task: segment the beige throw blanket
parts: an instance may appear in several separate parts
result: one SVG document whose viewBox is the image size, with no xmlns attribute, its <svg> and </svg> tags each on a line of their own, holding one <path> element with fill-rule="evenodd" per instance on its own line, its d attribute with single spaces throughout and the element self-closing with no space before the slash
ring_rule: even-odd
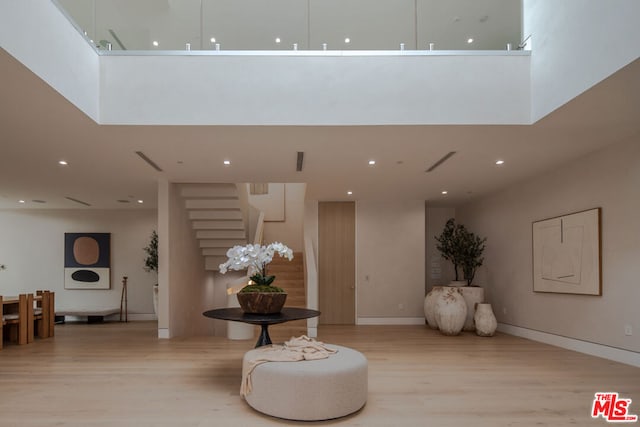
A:
<svg viewBox="0 0 640 427">
<path fill-rule="evenodd" d="M 337 353 L 336 349 L 329 348 L 323 343 L 303 335 L 299 337 L 293 337 L 282 345 L 274 345 L 261 347 L 255 350 L 254 357 L 244 361 L 243 372 L 240 394 L 243 398 L 252 392 L 251 375 L 252 371 L 260 364 L 272 361 L 277 361 L 281 362 L 288 361 L 295 362 L 293 361 L 314 360 L 328 358 L 330 354 Z"/>
</svg>

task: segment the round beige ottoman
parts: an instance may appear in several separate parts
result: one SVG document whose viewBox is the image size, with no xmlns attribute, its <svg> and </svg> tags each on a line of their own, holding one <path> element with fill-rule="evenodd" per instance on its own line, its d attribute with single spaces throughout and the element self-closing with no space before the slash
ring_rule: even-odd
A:
<svg viewBox="0 0 640 427">
<path fill-rule="evenodd" d="M 259 412 L 284 419 L 309 421 L 331 419 L 341 417 L 357 411 L 366 404 L 368 385 L 368 367 L 367 360 L 362 353 L 352 349 L 335 345 L 327 345 L 339 351 L 325 359 L 293 362 L 269 362 L 258 365 L 251 374 L 252 390 L 245 398 L 248 404 Z M 244 361 L 251 360 L 256 350 L 251 350 L 245 354 Z"/>
</svg>

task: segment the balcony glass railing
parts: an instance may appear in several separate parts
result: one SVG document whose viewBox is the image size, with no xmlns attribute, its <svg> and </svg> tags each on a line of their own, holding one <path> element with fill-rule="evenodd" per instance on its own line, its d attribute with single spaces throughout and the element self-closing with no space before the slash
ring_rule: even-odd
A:
<svg viewBox="0 0 640 427">
<path fill-rule="evenodd" d="M 506 50 L 508 45 L 517 50 L 521 40 L 521 15 L 522 5 L 520 0 L 53 0 L 96 49 L 103 51 L 209 51 L 340 50 Z"/>
</svg>

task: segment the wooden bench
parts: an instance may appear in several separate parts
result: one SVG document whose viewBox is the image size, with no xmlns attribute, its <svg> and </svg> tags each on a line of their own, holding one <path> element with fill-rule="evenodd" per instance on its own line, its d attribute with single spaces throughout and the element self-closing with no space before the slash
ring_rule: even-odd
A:
<svg viewBox="0 0 640 427">
<path fill-rule="evenodd" d="M 87 317 L 87 322 L 91 324 L 92 323 L 100 323 L 104 322 L 104 317 L 107 316 L 120 313 L 120 308 L 88 308 L 86 309 L 61 309 L 56 311 L 55 316 L 57 321 L 65 322 L 65 316 Z"/>
</svg>

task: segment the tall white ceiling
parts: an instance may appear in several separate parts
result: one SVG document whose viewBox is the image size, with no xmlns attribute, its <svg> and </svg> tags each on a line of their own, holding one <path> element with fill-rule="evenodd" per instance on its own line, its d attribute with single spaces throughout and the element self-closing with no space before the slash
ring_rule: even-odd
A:
<svg viewBox="0 0 640 427">
<path fill-rule="evenodd" d="M 142 206 L 155 207 L 158 178 L 178 182 L 304 182 L 308 184 L 308 197 L 321 200 L 375 199 L 384 200 L 423 199 L 435 204 L 457 205 L 491 193 L 525 178 L 559 167 L 566 162 L 608 145 L 640 134 L 640 59 L 634 62 L 537 123 L 523 126 L 112 126 L 98 125 L 7 53 L 1 49 L 0 110 L 0 208 L 84 208 L 66 197 L 82 200 L 97 208 L 139 208 L 135 200 L 145 200 Z M 138 157 L 135 151 L 143 151 L 164 170 L 158 173 Z M 458 152 L 432 173 L 424 171 L 449 151 Z M 305 152 L 304 171 L 295 172 L 297 151 Z M 507 161 L 501 168 L 494 164 L 499 157 Z M 57 165 L 60 158 L 69 161 L 69 166 Z M 232 161 L 231 167 L 221 164 L 226 158 Z M 372 168 L 367 163 L 371 158 L 378 162 Z M 128 200 L 134 203 L 123 204 L 117 200 Z"/>
<path fill-rule="evenodd" d="M 370 199 L 389 200 L 418 199 L 444 205 L 456 205 L 484 196 L 528 177 L 555 170 L 571 160 L 608 145 L 640 135 L 640 60 L 636 60 L 533 125 L 292 126 L 144 126 L 98 125 L 4 50 L 0 52 L 0 208 L 83 208 L 71 199 L 87 202 L 94 208 L 138 208 L 137 199 L 145 200 L 144 206 L 156 206 L 157 179 L 175 182 L 302 182 L 308 183 L 308 198 L 321 200 Z M 140 150 L 162 167 L 162 172 L 155 171 L 137 155 Z M 457 153 L 433 172 L 424 172 L 446 154 L 453 151 Z M 305 152 L 304 169 L 296 172 L 296 153 Z M 498 158 L 507 162 L 499 167 L 494 164 Z M 67 167 L 57 164 L 62 159 L 69 161 Z M 231 166 L 223 166 L 223 160 L 231 160 Z M 370 159 L 376 160 L 376 166 L 367 165 Z M 164 1 L 166 9 L 176 3 Z"/>
</svg>

